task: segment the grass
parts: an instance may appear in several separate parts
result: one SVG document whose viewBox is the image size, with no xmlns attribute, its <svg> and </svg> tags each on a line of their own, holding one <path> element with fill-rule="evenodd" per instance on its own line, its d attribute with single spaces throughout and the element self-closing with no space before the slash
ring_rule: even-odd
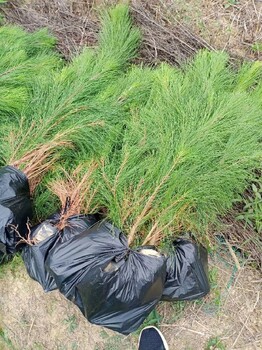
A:
<svg viewBox="0 0 262 350">
<path fill-rule="evenodd" d="M 123 346 L 127 348 L 127 349 L 134 350 L 136 349 L 136 346 L 130 344 L 130 342 L 124 340 L 122 336 L 117 335 L 113 335 L 113 336 L 107 338 L 107 339 L 103 345 L 101 343 L 101 347 L 98 343 L 98 346 L 97 344 L 94 350 L 119 350 L 123 349 Z"/>
<path fill-rule="evenodd" d="M 212 299 L 210 300 L 209 307 L 212 308 L 212 304 L 217 310 L 220 307 L 221 303 L 221 291 L 218 284 L 218 269 L 215 267 L 211 267 L 213 268 L 209 269 L 209 280 L 210 286 L 212 293 Z"/>
<path fill-rule="evenodd" d="M 5 277 L 7 273 L 10 274 L 10 273 L 15 276 L 20 273 L 19 272 L 22 265 L 23 267 L 23 261 L 20 254 L 18 253 L 15 255 L 10 259 L 9 259 L 8 263 L 0 265 L 0 280 L 5 278 Z"/>
<path fill-rule="evenodd" d="M 172 302 L 171 307 L 172 305 L 172 314 L 171 314 L 169 319 L 168 319 L 167 323 L 173 323 L 182 318 L 184 314 L 185 308 L 189 304 L 183 301 L 179 301 L 177 302 Z"/>
<path fill-rule="evenodd" d="M 68 318 L 64 320 L 65 324 L 67 324 L 68 327 L 68 331 L 72 333 L 76 330 L 78 326 L 78 322 L 76 316 L 74 315 L 69 316 Z"/>
<path fill-rule="evenodd" d="M 226 350 L 226 347 L 225 346 L 219 337 L 212 337 L 214 338 L 210 338 L 205 348 L 205 350 Z"/>
<path fill-rule="evenodd" d="M 244 220 L 245 223 L 250 226 L 254 228 L 257 233 L 260 234 L 262 233 L 262 182 L 261 178 L 257 178 L 252 184 L 248 194 L 247 195 L 243 197 L 244 206 L 243 208 L 243 212 L 239 215 L 237 217 L 238 220 Z"/>
<path fill-rule="evenodd" d="M 262 42 L 256 42 L 254 43 L 253 43 L 251 47 L 252 51 L 256 52 L 257 53 L 261 53 L 262 51 Z"/>
<path fill-rule="evenodd" d="M 12 350 L 16 350 L 16 347 L 15 347 L 10 339 L 7 334 L 5 330 L 0 327 L 0 343 L 1 349 L 2 347 L 1 343 L 3 344 L 4 348 Z"/>
</svg>

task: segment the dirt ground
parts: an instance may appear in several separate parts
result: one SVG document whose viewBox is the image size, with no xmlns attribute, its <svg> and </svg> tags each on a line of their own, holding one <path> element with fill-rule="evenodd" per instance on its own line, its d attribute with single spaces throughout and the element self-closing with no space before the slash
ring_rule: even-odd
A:
<svg viewBox="0 0 262 350">
<path fill-rule="evenodd" d="M 262 58 L 262 0 L 152 0 L 148 1 L 140 0 L 52 0 L 9 0 L 7 6 L 1 6 L 2 12 L 8 23 L 18 24 L 30 31 L 43 27 L 48 27 L 53 34 L 58 38 L 58 48 L 65 57 L 69 58 L 81 47 L 85 45 L 95 45 L 99 28 L 98 15 L 101 8 L 119 2 L 130 2 L 131 11 L 134 21 L 139 27 L 143 35 L 143 41 L 140 52 L 139 61 L 154 64 L 164 60 L 172 64 L 181 64 L 196 53 L 201 48 L 208 48 L 212 50 L 226 50 L 234 58 L 257 60 Z"/>
<path fill-rule="evenodd" d="M 211 45 L 214 49 L 225 50 L 235 57 L 254 59 L 262 59 L 262 0 L 169 0 L 161 1 L 161 11 L 166 10 L 165 15 L 171 24 L 177 21 L 181 22 L 188 27 L 199 36 Z"/>
<path fill-rule="evenodd" d="M 248 260 L 243 261 L 239 260 L 241 266 L 238 271 L 229 252 L 224 248 L 211 256 L 209 260 L 210 270 L 211 292 L 205 299 L 193 302 L 162 303 L 158 306 L 156 316 L 149 318 L 145 325 L 156 323 L 163 332 L 168 342 L 170 350 L 234 349 L 253 350 L 262 348 L 262 276 L 258 271 L 248 265 Z M 88 323 L 77 308 L 56 291 L 45 294 L 39 284 L 28 277 L 21 259 L 18 259 L 1 269 L 0 280 L 0 350 L 7 350 L 107 350 L 136 349 L 138 333 L 127 336 L 122 336 L 101 327 L 95 326 Z"/>
</svg>

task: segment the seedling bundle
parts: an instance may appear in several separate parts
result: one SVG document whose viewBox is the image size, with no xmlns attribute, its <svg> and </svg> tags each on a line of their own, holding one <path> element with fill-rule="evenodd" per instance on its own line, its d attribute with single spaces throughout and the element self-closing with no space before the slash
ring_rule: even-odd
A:
<svg viewBox="0 0 262 350">
<path fill-rule="evenodd" d="M 192 62 L 179 69 L 163 64 L 155 68 L 131 65 L 138 49 L 141 34 L 132 26 L 127 7 L 120 5 L 104 14 L 98 47 L 91 49 L 87 48 L 70 62 L 63 62 L 54 51 L 54 40 L 43 31 L 33 34 L 27 34 L 16 28 L 1 29 L 10 39 L 10 47 L 3 55 L 3 62 L 10 53 L 19 49 L 23 54 L 2 68 L 3 88 L 6 92 L 0 102 L 1 124 L 0 159 L 3 173 L 10 170 L 21 177 L 10 176 L 10 183 L 0 182 L 4 186 L 12 186 L 23 179 L 26 190 L 23 194 L 28 208 L 18 220 L 20 192 L 13 192 L 7 199 L 5 188 L 0 193 L 0 248 L 3 254 L 12 253 L 19 247 L 23 248 L 23 257 L 29 275 L 40 283 L 46 292 L 57 288 L 70 300 L 74 302 L 91 322 L 105 326 L 126 334 L 136 329 L 160 300 L 186 300 L 204 296 L 209 290 L 207 275 L 207 255 L 205 250 L 191 241 L 175 240 L 182 232 L 191 232 L 190 237 L 206 243 L 209 226 L 219 225 L 219 217 L 225 213 L 244 190 L 254 169 L 261 159 L 261 64 L 243 64 L 239 69 L 230 67 L 228 55 L 201 50 Z M 162 253 L 149 245 L 170 246 L 170 253 Z M 9 221 L 4 220 L 6 208 L 15 213 Z M 33 197 L 34 215 L 31 211 L 30 193 Z M 7 243 L 10 233 L 12 226 L 12 239 Z M 28 219 L 37 225 L 31 228 Z M 183 272 L 183 278 L 178 276 L 178 271 Z"/>
</svg>

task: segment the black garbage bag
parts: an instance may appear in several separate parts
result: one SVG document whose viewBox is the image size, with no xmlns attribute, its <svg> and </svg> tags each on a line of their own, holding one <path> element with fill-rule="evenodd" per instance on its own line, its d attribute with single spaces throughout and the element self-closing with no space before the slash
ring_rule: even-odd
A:
<svg viewBox="0 0 262 350">
<path fill-rule="evenodd" d="M 22 237 L 26 234 L 27 230 L 26 223 L 32 216 L 32 205 L 30 197 L 30 193 L 28 179 L 22 172 L 15 168 L 10 166 L 6 166 L 1 168 L 0 169 L 0 263 L 5 255 L 14 254 L 17 250 L 17 244 L 20 239 L 17 234 L 15 229 L 15 227 Z"/>
<path fill-rule="evenodd" d="M 67 221 L 67 225 L 63 230 L 59 231 L 55 225 L 60 221 L 60 214 L 55 214 L 54 216 L 33 228 L 30 233 L 29 238 L 29 244 L 22 250 L 22 257 L 28 273 L 30 277 L 40 283 L 46 293 L 57 288 L 54 278 L 50 274 L 45 268 L 45 261 L 50 250 L 54 245 L 58 241 L 62 243 L 80 233 L 95 224 L 98 220 L 96 215 L 83 215 L 71 216 Z"/>
<path fill-rule="evenodd" d="M 206 295 L 210 290 L 208 278 L 208 259 L 207 250 L 203 247 L 191 242 L 191 241 L 180 239 L 174 242 L 174 249 L 167 259 L 167 277 L 163 294 L 161 300 L 166 301 L 175 301 L 192 300 L 200 298 Z"/>
<path fill-rule="evenodd" d="M 166 257 L 153 250 L 143 249 L 139 251 L 131 250 L 128 246 L 126 238 L 119 230 L 106 221 L 102 221 L 64 243 L 57 242 L 50 251 L 46 261 L 46 267 L 53 276 L 59 289 L 65 296 L 79 307 L 85 317 L 92 323 L 109 328 L 123 334 L 128 334 L 136 330 L 155 307 L 162 295 L 166 274 Z"/>
</svg>

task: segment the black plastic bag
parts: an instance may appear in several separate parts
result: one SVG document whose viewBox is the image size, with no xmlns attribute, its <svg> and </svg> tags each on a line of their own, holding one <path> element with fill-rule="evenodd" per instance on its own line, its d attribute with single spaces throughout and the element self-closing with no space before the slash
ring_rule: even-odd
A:
<svg viewBox="0 0 262 350">
<path fill-rule="evenodd" d="M 208 259 L 207 250 L 203 247 L 189 241 L 181 239 L 174 242 L 174 251 L 169 256 L 167 260 L 167 277 L 163 294 L 161 300 L 168 301 L 175 301 L 192 300 L 200 298 L 206 295 L 210 290 L 208 279 Z"/>
<path fill-rule="evenodd" d="M 45 261 L 50 250 L 57 241 L 62 243 L 85 230 L 93 225 L 98 221 L 96 215 L 79 215 L 70 217 L 67 221 L 67 225 L 63 230 L 59 231 L 55 225 L 60 221 L 60 215 L 56 214 L 51 218 L 43 222 L 32 229 L 29 238 L 32 243 L 27 245 L 22 252 L 22 256 L 28 273 L 30 277 L 40 283 L 45 292 L 51 291 L 57 288 L 54 278 L 50 274 L 45 268 Z"/>
<path fill-rule="evenodd" d="M 28 179 L 22 172 L 15 168 L 10 166 L 7 166 L 0 168 L 0 261 L 3 256 L 15 253 L 17 249 L 16 245 L 20 239 L 17 234 L 16 229 L 23 238 L 27 231 L 26 223 L 32 216 L 32 205 L 30 197 L 30 193 Z"/>
<path fill-rule="evenodd" d="M 108 222 L 102 221 L 64 243 L 57 242 L 51 250 L 46 261 L 46 267 L 54 277 L 59 289 L 65 296 L 79 307 L 85 317 L 92 323 L 103 326 L 124 334 L 128 334 L 136 330 L 155 307 L 162 295 L 166 274 L 166 258 L 155 251 L 144 250 L 136 251 L 129 249 L 125 236 Z"/>
</svg>

